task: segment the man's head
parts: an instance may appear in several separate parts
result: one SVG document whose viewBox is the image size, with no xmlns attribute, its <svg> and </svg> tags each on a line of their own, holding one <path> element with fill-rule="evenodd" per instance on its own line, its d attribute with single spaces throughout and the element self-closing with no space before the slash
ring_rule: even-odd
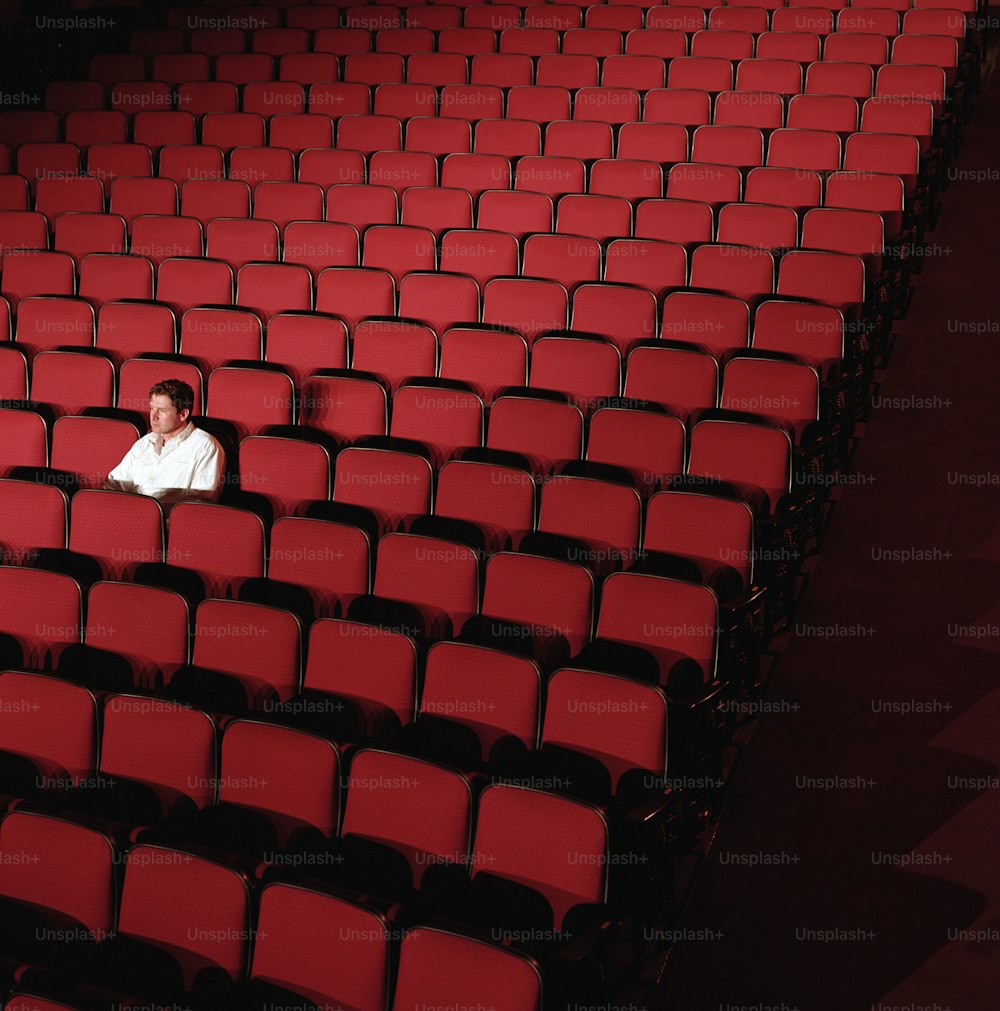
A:
<svg viewBox="0 0 1000 1011">
<path fill-rule="evenodd" d="M 155 384 L 150 391 L 149 415 L 151 431 L 166 440 L 182 431 L 186 426 L 193 407 L 194 394 L 190 385 L 178 379 L 168 379 Z"/>
</svg>

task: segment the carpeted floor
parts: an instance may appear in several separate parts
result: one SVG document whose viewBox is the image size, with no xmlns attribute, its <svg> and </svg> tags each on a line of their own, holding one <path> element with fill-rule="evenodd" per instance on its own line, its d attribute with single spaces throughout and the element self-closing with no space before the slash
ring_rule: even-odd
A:
<svg viewBox="0 0 1000 1011">
<path fill-rule="evenodd" d="M 767 704 L 737 770 L 720 827 L 683 925 L 651 1005 L 652 1011 L 983 1011 L 1000 1007 L 1000 501 L 1000 74 L 992 74 L 979 97 L 946 190 L 938 227 L 926 235 L 928 252 L 906 320 L 897 323 L 895 350 L 814 574 L 768 692 Z"/>
</svg>

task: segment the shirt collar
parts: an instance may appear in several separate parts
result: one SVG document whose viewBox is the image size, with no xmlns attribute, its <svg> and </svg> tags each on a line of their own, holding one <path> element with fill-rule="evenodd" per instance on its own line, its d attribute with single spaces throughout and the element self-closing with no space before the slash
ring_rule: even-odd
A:
<svg viewBox="0 0 1000 1011">
<path fill-rule="evenodd" d="M 193 423 L 189 420 L 183 430 L 164 444 L 162 436 L 152 432 L 148 433 L 147 437 L 158 453 L 163 451 L 165 447 L 167 452 L 171 452 L 175 446 L 180 444 L 187 440 L 195 429 Z"/>
</svg>

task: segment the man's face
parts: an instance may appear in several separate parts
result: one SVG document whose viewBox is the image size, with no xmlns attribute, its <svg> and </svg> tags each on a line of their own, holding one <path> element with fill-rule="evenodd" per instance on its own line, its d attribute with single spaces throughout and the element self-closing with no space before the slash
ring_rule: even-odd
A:
<svg viewBox="0 0 1000 1011">
<path fill-rule="evenodd" d="M 186 408 L 178 412 L 170 397 L 164 394 L 159 394 L 151 396 L 149 406 L 150 428 L 153 433 L 167 439 L 181 431 L 186 425 L 190 413 Z"/>
</svg>

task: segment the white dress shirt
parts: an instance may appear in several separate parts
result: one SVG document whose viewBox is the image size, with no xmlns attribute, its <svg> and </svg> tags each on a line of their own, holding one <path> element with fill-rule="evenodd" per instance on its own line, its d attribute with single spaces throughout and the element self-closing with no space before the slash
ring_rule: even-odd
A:
<svg viewBox="0 0 1000 1011">
<path fill-rule="evenodd" d="M 225 454 L 217 440 L 208 433 L 196 427 L 189 421 L 182 431 L 165 442 L 160 435 L 151 432 L 136 441 L 119 465 L 110 472 L 106 486 L 147 495 L 166 503 L 194 498 L 215 501 L 219 497 L 225 465 Z"/>
</svg>

